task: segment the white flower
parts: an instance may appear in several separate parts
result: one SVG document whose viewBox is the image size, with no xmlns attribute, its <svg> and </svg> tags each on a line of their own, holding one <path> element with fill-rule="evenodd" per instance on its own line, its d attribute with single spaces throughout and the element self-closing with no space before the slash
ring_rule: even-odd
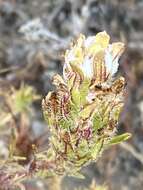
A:
<svg viewBox="0 0 143 190">
<path fill-rule="evenodd" d="M 84 44 L 85 48 L 87 48 L 94 44 L 96 39 L 95 36 L 90 36 L 85 40 Z"/>
<path fill-rule="evenodd" d="M 105 53 L 105 64 L 107 72 L 108 73 L 112 74 L 110 75 L 113 76 L 118 70 L 119 64 L 118 59 L 119 61 L 119 57 L 114 58 L 110 51 L 110 48 L 106 50 Z"/>
<path fill-rule="evenodd" d="M 94 73 L 93 72 L 93 57 L 91 58 L 90 59 L 87 55 L 84 59 L 83 63 L 80 65 L 81 69 L 86 77 L 88 78 L 92 78 Z"/>
<path fill-rule="evenodd" d="M 109 73 L 112 77 L 118 70 L 119 64 L 119 62 L 118 62 L 120 57 L 124 50 L 124 44 L 122 43 L 112 43 L 114 44 L 109 44 L 107 49 L 105 51 L 105 64 L 108 75 Z"/>
<path fill-rule="evenodd" d="M 65 62 L 63 74 L 65 75 L 66 71 L 71 73 L 72 68 L 74 67 L 73 72 L 77 72 L 84 77 L 89 79 L 92 80 L 92 79 L 98 83 L 101 83 L 108 79 L 108 77 L 111 77 L 117 72 L 119 65 L 118 61 L 120 57 L 124 50 L 124 44 L 119 42 L 111 44 L 109 44 L 110 36 L 104 31 L 99 33 L 95 36 L 90 36 L 87 38 L 84 37 L 86 36 L 80 35 L 76 42 L 70 49 L 66 51 L 65 58 Z"/>
</svg>

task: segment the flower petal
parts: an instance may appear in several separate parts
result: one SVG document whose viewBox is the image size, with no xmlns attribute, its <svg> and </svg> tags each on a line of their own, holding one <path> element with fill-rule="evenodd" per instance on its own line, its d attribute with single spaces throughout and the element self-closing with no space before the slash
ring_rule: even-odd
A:
<svg viewBox="0 0 143 190">
<path fill-rule="evenodd" d="M 114 43 L 110 45 L 109 46 L 107 50 L 106 48 L 105 55 L 105 65 L 108 73 L 112 76 L 117 72 L 119 65 L 118 61 L 125 48 L 124 44 L 119 42 L 115 43 Z"/>
<path fill-rule="evenodd" d="M 98 45 L 99 43 L 102 48 L 106 48 L 108 45 L 110 40 L 110 36 L 105 32 L 107 31 L 102 31 L 104 32 L 99 32 L 95 37 L 96 42 Z"/>
</svg>

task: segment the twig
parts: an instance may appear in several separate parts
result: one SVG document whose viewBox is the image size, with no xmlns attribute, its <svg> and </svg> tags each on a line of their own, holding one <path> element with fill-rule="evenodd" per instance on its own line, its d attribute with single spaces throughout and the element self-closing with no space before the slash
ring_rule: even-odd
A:
<svg viewBox="0 0 143 190">
<path fill-rule="evenodd" d="M 120 146 L 129 152 L 138 160 L 143 164 L 143 155 L 139 153 L 139 152 L 135 150 L 135 148 L 128 143 L 123 142 L 123 143 L 120 144 Z"/>
</svg>

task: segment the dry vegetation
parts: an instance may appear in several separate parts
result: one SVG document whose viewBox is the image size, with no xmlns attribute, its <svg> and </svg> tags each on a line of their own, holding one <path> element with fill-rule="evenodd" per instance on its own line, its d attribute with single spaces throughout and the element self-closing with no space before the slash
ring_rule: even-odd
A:
<svg viewBox="0 0 143 190">
<path fill-rule="evenodd" d="M 41 112 L 41 96 L 45 96 L 49 90 L 53 89 L 51 82 L 51 77 L 56 73 L 62 74 L 63 54 L 70 41 L 80 33 L 87 35 L 94 35 L 100 31 L 105 30 L 110 34 L 113 41 L 123 41 L 126 45 L 126 51 L 120 62 L 120 71 L 127 80 L 127 87 L 126 102 L 123 113 L 121 114 L 119 126 L 119 133 L 128 132 L 132 133 L 133 135 L 129 142 L 120 146 L 115 146 L 111 149 L 106 151 L 100 161 L 83 169 L 82 173 L 86 176 L 85 181 L 67 177 L 63 181 L 63 189 L 67 189 L 79 188 L 82 186 L 86 189 L 94 178 L 98 184 L 107 184 L 109 190 L 136 190 L 142 190 L 143 184 L 143 94 L 143 57 L 142 53 L 143 49 L 143 21 L 143 4 L 142 0 L 134 0 L 130 1 L 114 0 L 52 0 L 0 0 L 0 122 L 0 156 L 3 160 L 8 157 L 9 150 L 13 153 L 17 151 L 18 155 L 15 159 L 19 159 L 19 155 L 27 158 L 19 161 L 20 163 L 25 164 L 29 161 L 36 151 L 37 147 L 41 152 L 48 144 L 48 131 Z M 46 39 L 36 39 L 26 40 L 24 34 L 19 32 L 20 27 L 26 23 L 39 17 L 48 34 Z M 35 189 L 47 189 L 49 182 L 39 180 L 33 181 L 25 181 L 26 189 L 30 190 Z M 6 166 L 1 172 L 0 170 L 0 185 L 7 176 L 1 179 L 2 172 L 6 171 Z M 9 141 L 14 143 L 9 147 Z"/>
</svg>

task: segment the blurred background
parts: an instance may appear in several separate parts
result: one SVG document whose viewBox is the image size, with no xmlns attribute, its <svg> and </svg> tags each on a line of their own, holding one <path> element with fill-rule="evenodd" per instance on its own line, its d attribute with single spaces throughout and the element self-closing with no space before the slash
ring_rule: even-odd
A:
<svg viewBox="0 0 143 190">
<path fill-rule="evenodd" d="M 143 0 L 0 0 L 0 91 L 6 94 L 0 98 L 1 104 L 0 112 L 2 117 L 4 108 L 3 99 L 7 98 L 6 95 L 12 93 L 10 89 L 13 85 L 15 91 L 21 89 L 23 84 L 32 86 L 32 93 L 37 94 L 34 102 L 30 104 L 31 116 L 24 116 L 19 122 L 19 114 L 15 121 L 16 125 L 20 125 L 19 137 L 16 143 L 17 149 L 22 150 L 22 155 L 28 155 L 31 150 L 28 145 L 34 142 L 42 150 L 48 142 L 48 135 L 43 135 L 47 131 L 47 127 L 42 115 L 41 106 L 41 100 L 53 87 L 51 81 L 52 76 L 56 73 L 62 74 L 63 60 L 63 56 L 65 49 L 69 47 L 70 41 L 82 33 L 87 36 L 94 35 L 98 32 L 105 30 L 111 37 L 112 41 L 123 41 L 126 45 L 126 50 L 120 61 L 120 67 L 119 72 L 126 78 L 127 84 L 127 89 L 124 109 L 121 115 L 117 133 L 121 133 L 126 131 L 132 133 L 132 137 L 127 143 L 116 146 L 104 152 L 103 156 L 98 161 L 83 169 L 82 173 L 87 177 L 83 180 L 66 177 L 63 182 L 63 189 L 69 190 L 81 186 L 87 187 L 93 179 L 99 184 L 106 184 L 109 190 L 143 190 Z M 46 39 L 42 35 L 31 37 L 31 33 L 37 29 L 31 28 L 26 34 L 19 31 L 19 29 L 28 22 L 35 20 L 40 19 L 40 23 L 43 30 L 46 31 Z M 3 122 L 7 128 L 1 126 L 0 143 L 1 153 L 4 157 L 7 152 L 8 133 L 7 135 L 9 123 Z M 35 184 L 31 181 L 25 182 L 27 190 L 32 190 L 47 189 L 46 185 L 42 185 L 42 182 Z M 11 108 L 13 103 L 9 95 L 10 104 Z"/>
</svg>

